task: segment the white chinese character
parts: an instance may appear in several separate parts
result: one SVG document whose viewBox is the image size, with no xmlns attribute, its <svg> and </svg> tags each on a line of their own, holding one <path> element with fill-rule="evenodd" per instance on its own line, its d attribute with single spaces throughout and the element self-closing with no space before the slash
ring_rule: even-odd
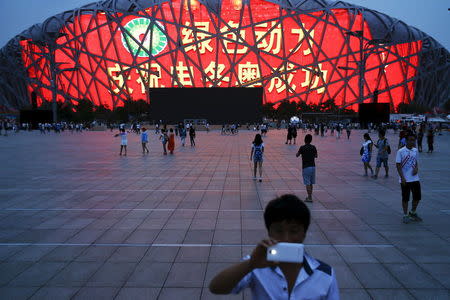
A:
<svg viewBox="0 0 450 300">
<path fill-rule="evenodd" d="M 223 64 L 216 64 L 216 62 L 215 61 L 211 61 L 207 68 L 204 69 L 204 73 L 208 75 L 209 80 L 207 81 L 211 82 L 218 81 L 217 86 L 219 86 L 224 82 L 229 82 L 230 78 L 227 76 L 223 76 L 222 73 L 225 69 L 225 65 Z M 210 86 L 214 85 L 210 83 L 209 86 Z"/>
<path fill-rule="evenodd" d="M 282 38 L 281 24 L 276 25 L 277 21 L 273 21 L 269 30 L 264 31 L 255 31 L 256 38 L 257 42 L 257 47 L 267 52 L 271 52 L 271 50 L 273 54 L 278 54 L 281 49 L 281 36 Z M 267 28 L 269 23 L 263 23 L 255 26 L 261 28 Z M 270 30 L 268 35 L 265 34 Z M 269 38 L 269 42 L 267 42 L 267 38 Z"/>
<path fill-rule="evenodd" d="M 209 22 L 195 22 L 195 27 L 203 31 L 195 32 L 190 28 L 183 27 L 181 31 L 182 39 L 182 44 L 192 44 L 185 47 L 185 51 L 187 52 L 192 50 L 197 51 L 197 50 L 202 54 L 206 53 L 206 50 L 213 52 L 212 46 L 210 45 L 211 39 L 210 40 L 211 35 L 205 32 L 209 32 Z M 185 25 L 189 27 L 191 22 L 185 22 Z"/>
<path fill-rule="evenodd" d="M 193 71 L 193 67 L 191 65 L 190 67 L 184 66 L 183 62 L 180 61 L 176 67 L 175 68 L 177 74 L 178 80 L 182 85 L 183 86 L 189 85 L 191 86 L 193 85 L 192 80 L 194 75 Z M 171 73 L 173 76 L 174 72 L 174 68 L 172 65 L 171 69 Z M 178 85 L 178 81 L 174 80 L 174 86 Z M 191 77 L 190 73 L 191 75 L 192 73 L 192 78 Z"/>
<path fill-rule="evenodd" d="M 309 87 L 309 89 L 313 89 L 317 87 L 319 83 L 319 81 L 322 77 L 323 83 L 326 83 L 327 75 L 328 71 L 322 69 L 322 64 L 318 64 L 318 68 L 314 68 L 314 76 L 312 79 L 311 76 L 311 70 L 304 70 L 302 71 L 306 72 L 305 81 L 300 85 L 303 87 Z M 319 94 L 324 92 L 325 90 L 325 86 L 320 87 L 322 88 L 317 89 L 317 93 Z M 314 77 L 314 82 L 311 84 Z"/>
</svg>

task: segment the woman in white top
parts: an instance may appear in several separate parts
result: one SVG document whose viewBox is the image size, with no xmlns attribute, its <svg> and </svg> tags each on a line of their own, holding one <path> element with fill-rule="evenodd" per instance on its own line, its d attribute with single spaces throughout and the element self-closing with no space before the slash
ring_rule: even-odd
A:
<svg viewBox="0 0 450 300">
<path fill-rule="evenodd" d="M 370 169 L 371 173 L 372 176 L 373 174 L 373 170 L 371 166 L 370 165 L 373 143 L 368 133 L 364 133 L 364 141 L 362 144 L 362 156 L 361 158 L 364 165 L 364 169 L 365 173 L 364 176 L 368 176 L 368 171 L 366 170 Z"/>
</svg>

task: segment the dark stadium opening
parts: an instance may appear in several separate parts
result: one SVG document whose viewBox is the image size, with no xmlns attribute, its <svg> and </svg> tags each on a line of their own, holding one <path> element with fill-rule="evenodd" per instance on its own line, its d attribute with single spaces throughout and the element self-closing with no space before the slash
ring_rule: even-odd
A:
<svg viewBox="0 0 450 300">
<path fill-rule="evenodd" d="M 260 123 L 262 119 L 263 88 L 239 88 L 158 88 L 150 89 L 150 118 L 155 121 L 163 121 L 163 123 L 176 123 L 181 122 L 186 119 L 206 119 L 210 124 L 251 123 Z"/>
</svg>

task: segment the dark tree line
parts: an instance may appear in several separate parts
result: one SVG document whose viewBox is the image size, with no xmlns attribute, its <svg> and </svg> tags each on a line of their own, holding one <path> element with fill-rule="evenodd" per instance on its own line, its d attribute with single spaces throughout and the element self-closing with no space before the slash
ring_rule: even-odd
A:
<svg viewBox="0 0 450 300">
<path fill-rule="evenodd" d="M 62 103 L 58 102 L 57 107 L 58 119 L 62 121 L 75 122 L 90 122 L 94 120 L 102 120 L 106 122 L 118 122 L 141 121 L 148 120 L 150 107 L 148 103 L 144 100 L 132 101 L 133 100 L 124 101 L 124 105 L 111 110 L 108 106 L 100 105 L 97 106 L 87 99 L 79 100 L 76 104 Z M 43 109 L 52 110 L 52 102 L 43 102 L 39 109 Z"/>
<path fill-rule="evenodd" d="M 308 104 L 303 101 L 296 102 L 282 101 L 279 105 L 275 107 L 272 103 L 267 103 L 263 105 L 263 114 L 266 118 L 274 120 L 287 120 L 294 116 L 300 116 L 304 113 L 318 113 L 323 112 L 335 114 L 347 115 L 351 115 L 355 114 L 355 111 L 348 109 L 340 109 L 335 103 L 333 99 L 331 99 L 319 104 Z"/>
</svg>

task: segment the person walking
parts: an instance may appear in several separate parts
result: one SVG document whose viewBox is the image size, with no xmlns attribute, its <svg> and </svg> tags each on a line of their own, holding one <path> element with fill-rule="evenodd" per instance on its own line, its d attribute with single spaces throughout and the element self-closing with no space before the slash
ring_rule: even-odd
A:
<svg viewBox="0 0 450 300">
<path fill-rule="evenodd" d="M 424 134 L 424 127 L 422 123 L 419 128 L 419 130 L 417 136 L 417 141 L 418 151 L 421 152 L 422 152 L 422 145 Z"/>
<path fill-rule="evenodd" d="M 184 125 L 181 125 L 179 129 L 179 134 L 182 146 L 184 147 L 185 145 L 185 140 L 187 135 L 186 128 L 185 129 Z"/>
<path fill-rule="evenodd" d="M 434 126 L 430 125 L 427 134 L 427 139 L 428 149 L 427 153 L 432 153 L 434 150 L 434 132 L 433 127 Z"/>
<path fill-rule="evenodd" d="M 162 143 L 163 149 L 163 154 L 166 155 L 167 155 L 167 150 L 166 146 L 168 141 L 168 136 L 166 130 L 162 129 L 161 130 L 160 139 Z"/>
<path fill-rule="evenodd" d="M 168 138 L 168 144 L 167 148 L 168 148 L 170 154 L 173 154 L 175 146 L 175 136 L 173 128 L 170 128 Z"/>
<path fill-rule="evenodd" d="M 368 133 L 364 133 L 364 142 L 362 143 L 362 147 L 360 151 L 361 157 L 361 159 L 364 165 L 364 169 L 365 173 L 364 176 L 368 176 L 368 169 L 370 169 L 372 177 L 374 173 L 372 168 L 370 165 L 372 151 L 373 143 Z"/>
<path fill-rule="evenodd" d="M 294 143 L 293 141 L 294 146 L 296 144 L 297 132 L 297 126 L 296 124 L 292 124 L 292 136 Z"/>
<path fill-rule="evenodd" d="M 403 216 L 403 223 L 407 224 L 413 221 L 423 221 L 417 214 L 416 210 L 421 199 L 421 190 L 420 181 L 418 173 L 419 169 L 418 162 L 418 150 L 414 147 L 416 142 L 416 138 L 414 134 L 408 133 L 406 137 L 406 146 L 397 151 L 396 160 L 396 166 L 399 177 L 399 181 L 401 185 Z M 408 214 L 408 204 L 410 197 L 410 192 L 413 195 L 412 208 Z"/>
<path fill-rule="evenodd" d="M 304 139 L 305 145 L 301 146 L 297 152 L 296 157 L 302 156 L 302 171 L 303 181 L 307 191 L 308 195 L 304 202 L 313 202 L 312 198 L 313 186 L 315 183 L 315 172 L 316 174 L 315 160 L 318 156 L 317 150 L 315 146 L 311 145 L 312 139 L 312 134 L 307 134 Z"/>
<path fill-rule="evenodd" d="M 262 139 L 261 134 L 256 134 L 253 143 L 252 141 L 252 146 L 250 156 L 250 160 L 253 161 L 254 165 L 253 172 L 253 180 L 256 180 L 257 169 L 259 168 L 259 182 L 262 182 L 262 168 L 263 160 L 264 148 L 264 144 Z"/>
<path fill-rule="evenodd" d="M 148 133 L 145 127 L 142 128 L 141 136 L 142 150 L 143 154 L 148 153 L 149 153 L 149 149 L 147 148 L 148 140 Z"/>
<path fill-rule="evenodd" d="M 388 157 L 391 152 L 390 146 L 388 141 L 386 137 L 385 136 L 385 131 L 386 130 L 382 129 L 379 132 L 379 138 L 375 146 L 378 149 L 376 167 L 375 174 L 372 178 L 376 179 L 378 178 L 378 174 L 382 164 L 383 164 L 385 171 L 385 178 L 389 177 Z"/>
<path fill-rule="evenodd" d="M 119 155 L 121 156 L 124 149 L 124 156 L 128 155 L 127 154 L 127 131 L 126 133 L 125 128 L 121 128 L 119 134 L 116 134 L 115 137 L 116 137 L 120 136 L 121 138 L 120 151 Z"/>
<path fill-rule="evenodd" d="M 285 144 L 288 144 L 288 141 L 290 145 L 291 144 L 293 135 L 293 131 L 292 126 L 290 123 L 287 129 L 287 139 Z"/>
<path fill-rule="evenodd" d="M 349 140 L 351 133 L 351 128 L 349 123 L 346 127 L 347 140 L 348 139 Z"/>
<path fill-rule="evenodd" d="M 195 142 L 196 132 L 194 126 L 191 125 L 189 128 L 189 132 L 190 140 L 191 147 L 192 147 L 196 146 Z"/>
</svg>

